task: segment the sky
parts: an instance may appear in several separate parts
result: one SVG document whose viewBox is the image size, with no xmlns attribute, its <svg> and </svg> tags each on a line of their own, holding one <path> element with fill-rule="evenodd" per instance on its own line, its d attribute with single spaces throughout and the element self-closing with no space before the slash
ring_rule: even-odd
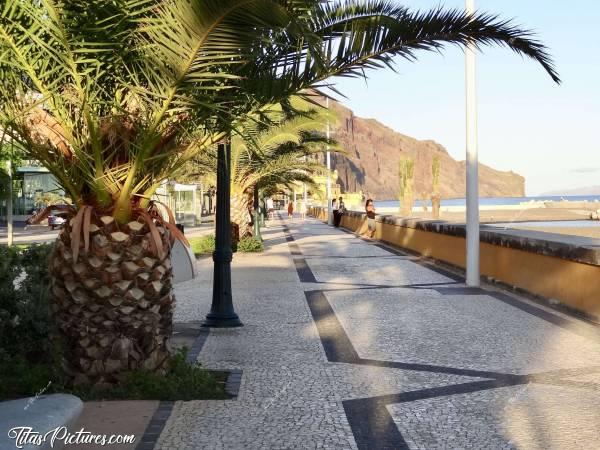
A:
<svg viewBox="0 0 600 450">
<path fill-rule="evenodd" d="M 600 185 L 600 32 L 600 0 L 476 0 L 477 10 L 495 13 L 535 32 L 549 48 L 563 82 L 557 86 L 536 62 L 527 60 L 505 48 L 486 47 L 477 56 L 479 161 L 497 169 L 517 172 L 526 177 L 526 195 L 537 195 L 543 192 Z M 464 51 L 451 45 L 443 53 L 419 52 L 417 63 L 397 59 L 397 74 L 390 70 L 369 71 L 367 79 L 336 79 L 336 86 L 347 98 L 339 99 L 361 117 L 374 118 L 401 133 L 420 139 L 432 139 L 444 146 L 455 159 L 465 160 Z M 450 8 L 464 8 L 464 0 L 404 0 L 397 3 L 416 9 L 427 9 L 441 5 Z"/>
</svg>

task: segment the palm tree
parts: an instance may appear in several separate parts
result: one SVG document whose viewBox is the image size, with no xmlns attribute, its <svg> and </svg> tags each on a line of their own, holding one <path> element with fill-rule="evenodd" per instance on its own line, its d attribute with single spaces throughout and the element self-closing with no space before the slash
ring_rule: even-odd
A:
<svg viewBox="0 0 600 450">
<path fill-rule="evenodd" d="M 256 117 L 249 118 L 233 131 L 237 134 L 232 137 L 231 168 L 231 197 L 230 212 L 234 241 L 253 235 L 252 216 L 255 188 L 265 189 L 277 186 L 289 187 L 298 182 L 314 185 L 313 175 L 323 172 L 324 168 L 313 156 L 322 153 L 325 145 L 329 144 L 331 150 L 338 151 L 335 141 L 328 140 L 322 132 L 328 119 L 334 120 L 332 113 L 295 97 L 290 100 L 291 110 L 286 111 L 279 105 L 271 105 L 262 111 L 263 121 L 258 121 Z M 212 148 L 199 154 L 183 168 L 187 180 L 215 173 L 217 164 L 217 147 Z"/>
<path fill-rule="evenodd" d="M 161 183 L 201 150 L 227 137 L 241 119 L 251 113 L 260 115 L 264 105 L 282 102 L 291 95 L 311 87 L 321 87 L 331 75 L 363 76 L 365 69 L 391 66 L 394 55 L 413 60 L 417 50 L 439 50 L 444 43 L 463 45 L 468 43 L 504 45 L 539 62 L 555 81 L 559 80 L 544 46 L 528 32 L 487 14 L 471 16 L 459 11 L 412 12 L 384 1 L 333 0 L 109 0 L 56 2 L 52 0 L 5 0 L 0 9 L 0 128 L 32 158 L 46 166 L 73 202 L 72 218 L 59 237 L 51 261 L 53 311 L 63 345 L 67 371 L 79 382 L 107 383 L 119 380 L 125 372 L 140 367 L 161 372 L 165 366 L 173 305 L 170 247 L 173 238 L 181 238 L 172 220 L 163 220 L 157 204 L 149 199 Z"/>
<path fill-rule="evenodd" d="M 303 117 L 289 120 L 297 126 L 308 126 L 304 131 L 297 132 L 297 137 L 272 147 L 262 148 L 262 153 L 239 154 L 240 159 L 237 165 L 232 165 L 233 172 L 232 177 L 231 222 L 236 224 L 239 231 L 239 238 L 253 235 L 253 221 L 252 216 L 254 200 L 259 190 L 267 190 L 275 188 L 286 188 L 290 191 L 296 183 L 305 183 L 311 186 L 317 186 L 312 176 L 324 173 L 325 167 L 314 158 L 323 151 L 325 144 L 329 144 L 331 150 L 336 151 L 335 143 L 315 130 L 309 130 L 309 124 L 313 119 Z M 282 127 L 286 127 L 290 123 L 285 123 L 270 130 L 264 134 L 275 136 L 280 132 Z"/>
<path fill-rule="evenodd" d="M 410 158 L 402 158 L 399 162 L 399 190 L 400 212 L 403 216 L 408 217 L 412 216 L 412 211 L 414 200 L 414 194 L 413 190 L 414 186 L 414 159 Z"/>
</svg>

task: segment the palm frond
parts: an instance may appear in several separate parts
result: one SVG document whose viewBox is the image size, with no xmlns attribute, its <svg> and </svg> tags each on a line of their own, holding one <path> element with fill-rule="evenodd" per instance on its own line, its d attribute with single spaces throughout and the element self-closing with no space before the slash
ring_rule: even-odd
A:
<svg viewBox="0 0 600 450">
<path fill-rule="evenodd" d="M 253 168 L 288 145 L 295 145 L 299 155 L 322 145 L 303 133 L 323 119 L 323 111 L 312 96 L 334 76 L 364 76 L 370 68 L 393 67 L 396 59 L 415 60 L 418 50 L 439 51 L 447 44 L 463 46 L 471 42 L 478 46 L 502 45 L 539 63 L 557 83 L 559 78 L 546 48 L 532 33 L 494 15 L 479 13 L 471 16 L 461 11 L 436 9 L 426 12 L 413 12 L 385 0 L 96 0 L 5 0 L 0 6 L 0 127 L 7 136 L 24 149 L 28 158 L 42 161 L 77 205 L 91 205 L 125 223 L 164 179 L 178 172 L 203 151 L 209 153 L 214 143 L 245 128 L 239 151 L 239 167 Z M 280 128 L 275 134 L 265 134 L 269 127 Z M 315 123 L 302 122 L 302 117 Z"/>
</svg>

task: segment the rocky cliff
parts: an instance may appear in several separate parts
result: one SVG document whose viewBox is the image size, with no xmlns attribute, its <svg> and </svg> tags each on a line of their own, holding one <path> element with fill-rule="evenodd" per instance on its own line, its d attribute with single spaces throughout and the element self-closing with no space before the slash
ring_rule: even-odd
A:
<svg viewBox="0 0 600 450">
<path fill-rule="evenodd" d="M 429 198 L 431 194 L 432 180 L 431 166 L 434 155 L 439 155 L 441 164 L 440 189 L 442 198 L 465 197 L 465 161 L 455 161 L 442 146 L 433 141 L 420 141 L 397 132 L 375 120 L 356 117 L 351 110 L 336 102 L 330 102 L 332 108 L 336 113 L 338 121 L 332 128 L 332 137 L 336 139 L 345 151 L 347 155 L 332 154 L 332 168 L 338 171 L 338 182 L 344 191 L 356 192 L 361 190 L 367 195 L 379 200 L 397 199 L 399 178 L 398 174 L 400 158 L 411 158 L 415 160 L 414 183 L 415 198 Z M 515 173 L 498 171 L 481 163 L 479 168 L 480 188 L 480 196 L 491 197 L 500 197 L 505 196 L 516 197 L 525 195 L 525 178 Z"/>
</svg>

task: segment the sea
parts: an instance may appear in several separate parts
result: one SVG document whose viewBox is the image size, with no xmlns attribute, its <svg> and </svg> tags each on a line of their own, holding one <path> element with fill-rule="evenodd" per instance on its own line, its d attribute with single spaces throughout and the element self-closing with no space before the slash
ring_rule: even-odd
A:
<svg viewBox="0 0 600 450">
<path fill-rule="evenodd" d="M 481 197 L 478 203 L 482 206 L 486 205 L 493 206 L 518 205 L 527 202 L 560 201 L 583 202 L 581 201 L 596 202 L 600 202 L 600 195 L 579 195 L 575 196 L 540 196 L 518 197 Z M 441 199 L 441 206 L 466 206 L 466 198 L 454 198 L 452 199 Z M 376 208 L 399 208 L 399 200 L 374 201 Z M 431 206 L 431 200 L 415 200 L 415 206 L 422 206 L 424 205 Z"/>
</svg>

